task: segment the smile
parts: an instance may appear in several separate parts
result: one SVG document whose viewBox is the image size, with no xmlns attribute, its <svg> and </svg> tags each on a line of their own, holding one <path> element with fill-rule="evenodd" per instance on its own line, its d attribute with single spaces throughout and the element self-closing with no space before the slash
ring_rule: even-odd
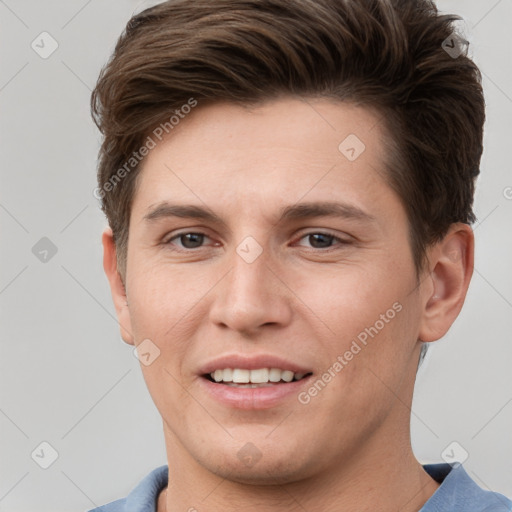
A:
<svg viewBox="0 0 512 512">
<path fill-rule="evenodd" d="M 283 370 L 279 368 L 261 368 L 257 369 L 228 368 L 224 369 L 217 369 L 205 377 L 214 382 L 230 385 L 236 387 L 260 387 L 263 385 L 274 385 L 282 382 L 287 383 L 300 380 L 307 374 L 301 373 L 295 373 L 289 370 Z"/>
</svg>

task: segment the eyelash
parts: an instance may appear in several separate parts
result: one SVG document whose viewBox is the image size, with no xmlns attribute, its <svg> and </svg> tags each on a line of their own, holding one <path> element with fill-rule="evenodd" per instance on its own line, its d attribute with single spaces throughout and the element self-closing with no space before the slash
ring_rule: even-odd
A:
<svg viewBox="0 0 512 512">
<path fill-rule="evenodd" d="M 344 246 L 351 244 L 349 241 L 337 237 L 331 233 L 322 231 L 314 231 L 307 233 L 303 234 L 298 240 L 299 241 L 305 238 L 310 236 L 317 235 L 325 236 L 332 239 L 333 243 L 335 241 L 339 243 L 339 245 Z M 186 231 L 175 235 L 171 238 L 164 242 L 164 245 L 168 246 L 172 245 L 172 241 L 178 239 L 187 235 L 196 235 L 203 236 L 207 238 L 211 238 L 204 233 L 197 231 Z M 171 249 L 178 252 L 192 252 L 203 248 L 203 246 L 195 248 L 189 248 Z M 336 247 L 318 248 L 311 247 L 312 250 L 324 252 L 328 252 L 336 249 Z"/>
</svg>

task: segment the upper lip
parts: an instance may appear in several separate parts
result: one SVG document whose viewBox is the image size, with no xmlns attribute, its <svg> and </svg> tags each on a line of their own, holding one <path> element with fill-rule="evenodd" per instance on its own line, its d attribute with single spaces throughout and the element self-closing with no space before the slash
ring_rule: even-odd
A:
<svg viewBox="0 0 512 512">
<path fill-rule="evenodd" d="M 306 374 L 312 372 L 312 370 L 304 366 L 277 356 L 266 354 L 261 354 L 252 356 L 237 354 L 220 356 L 204 364 L 199 370 L 200 375 L 209 374 L 218 369 L 236 368 L 241 369 L 245 369 L 278 368 L 282 370 L 288 370 L 293 372 Z"/>
</svg>

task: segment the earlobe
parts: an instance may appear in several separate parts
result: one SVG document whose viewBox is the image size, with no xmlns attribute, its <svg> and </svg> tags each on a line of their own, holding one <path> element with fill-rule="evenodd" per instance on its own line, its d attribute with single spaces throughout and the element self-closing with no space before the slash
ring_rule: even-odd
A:
<svg viewBox="0 0 512 512">
<path fill-rule="evenodd" d="M 473 271 L 474 257 L 474 236 L 471 227 L 465 224 L 459 223 L 453 225 L 445 237 L 430 250 L 429 259 L 431 271 L 428 280 L 430 281 L 424 303 L 423 314 L 419 336 L 422 341 L 435 341 L 444 336 L 459 314 L 465 299 Z"/>
<path fill-rule="evenodd" d="M 125 286 L 118 270 L 117 259 L 117 252 L 111 228 L 106 228 L 103 233 L 102 237 L 103 251 L 104 249 L 103 260 L 103 264 L 104 270 L 109 282 L 112 296 L 120 328 L 122 339 L 129 344 L 134 345 L 134 341 L 132 333 L 130 315 L 126 293 Z"/>
</svg>

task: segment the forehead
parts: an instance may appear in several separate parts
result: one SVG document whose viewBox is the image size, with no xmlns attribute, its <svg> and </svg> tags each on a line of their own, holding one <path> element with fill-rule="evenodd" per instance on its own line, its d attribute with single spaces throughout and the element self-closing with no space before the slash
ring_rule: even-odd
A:
<svg viewBox="0 0 512 512">
<path fill-rule="evenodd" d="M 194 158 L 208 158 L 208 154 L 196 150 L 200 148 L 212 150 L 217 154 L 224 152 L 224 158 L 231 156 L 244 161 L 251 157 L 260 156 L 265 159 L 273 150 L 292 150 L 313 153 L 314 160 L 338 158 L 343 155 L 351 161 L 368 148 L 372 154 L 378 150 L 379 139 L 383 134 L 383 128 L 380 123 L 381 117 L 375 111 L 348 103 L 333 100 L 308 98 L 304 99 L 283 97 L 253 106 L 241 106 L 230 103 L 222 102 L 197 107 L 187 115 L 179 119 L 175 117 L 173 126 L 168 126 L 166 132 L 162 134 L 163 139 L 150 154 L 147 161 L 163 157 L 162 152 L 177 146 L 183 151 L 194 152 Z M 357 151 L 357 155 L 341 152 L 340 144 L 348 139 Z"/>
<path fill-rule="evenodd" d="M 133 206 L 144 211 L 158 203 L 171 200 L 211 204 L 222 206 L 235 202 L 245 208 L 262 212 L 267 205 L 279 203 L 284 206 L 304 198 L 310 201 L 343 199 L 357 205 L 374 202 L 392 193 L 384 178 L 384 130 L 376 113 L 368 109 L 341 102 L 322 99 L 303 99 L 282 98 L 249 108 L 223 102 L 206 106 L 199 105 L 155 145 L 146 158 L 142 168 Z"/>
</svg>

